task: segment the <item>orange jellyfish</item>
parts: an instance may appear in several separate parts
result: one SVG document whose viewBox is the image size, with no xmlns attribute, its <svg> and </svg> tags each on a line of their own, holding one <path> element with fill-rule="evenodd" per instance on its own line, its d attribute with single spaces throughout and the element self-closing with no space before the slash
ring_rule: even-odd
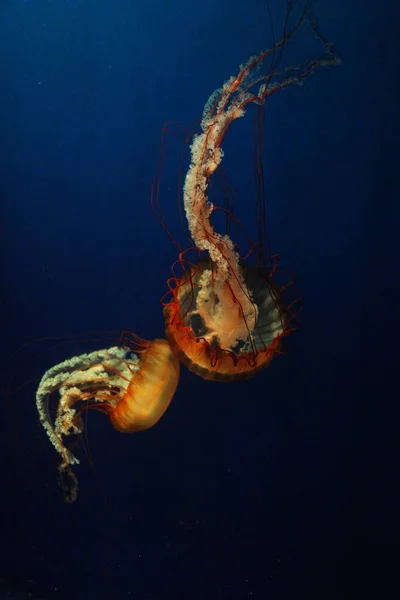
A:
<svg viewBox="0 0 400 600">
<path fill-rule="evenodd" d="M 80 462 L 66 446 L 65 438 L 71 435 L 80 435 L 83 431 L 82 411 L 96 410 L 107 414 L 114 428 L 123 433 L 132 433 L 147 429 L 156 424 L 167 409 L 176 390 L 179 378 L 179 364 L 166 340 L 159 339 L 149 342 L 135 338 L 135 341 L 127 346 L 117 346 L 74 357 L 52 367 L 43 375 L 36 393 L 36 403 L 40 420 L 52 444 L 61 457 L 61 462 L 58 468 L 60 485 L 63 489 L 65 501 L 71 503 L 77 498 L 78 480 L 71 467 Z M 57 394 L 58 396 L 54 407 L 50 404 Z"/>
<path fill-rule="evenodd" d="M 184 181 L 182 201 L 191 240 L 190 248 L 179 251 L 179 257 L 172 267 L 172 276 L 168 282 L 169 291 L 163 299 L 166 336 L 174 352 L 191 371 L 206 379 L 229 381 L 249 378 L 268 365 L 276 354 L 282 352 L 282 341 L 299 326 L 298 314 L 302 307 L 301 299 L 295 295 L 288 301 L 285 296 L 291 290 L 292 279 L 282 280 L 282 271 L 277 268 L 277 255 L 271 254 L 268 241 L 262 160 L 262 130 L 267 100 L 274 93 L 294 84 L 300 84 L 320 66 L 338 64 L 340 60 L 332 45 L 323 38 L 310 14 L 304 10 L 289 32 L 286 19 L 282 39 L 272 47 L 249 59 L 240 69 L 237 75 L 229 78 L 222 87 L 213 92 L 205 106 L 201 122 L 201 132 L 192 136 L 190 165 Z M 254 145 L 256 189 L 256 224 L 258 240 L 250 243 L 248 251 L 242 253 L 238 242 L 229 234 L 234 225 L 244 230 L 234 212 L 233 196 L 225 182 L 225 206 L 215 198 L 218 185 L 215 179 L 224 155 L 222 144 L 232 123 L 243 116 L 250 105 L 254 105 L 257 112 Z M 292 66 L 282 67 L 283 49 L 286 43 L 303 24 L 307 24 L 324 49 L 321 57 Z M 159 198 L 160 178 L 166 154 L 162 152 L 158 169 L 153 182 L 153 207 L 158 218 L 163 222 L 163 215 Z M 221 233 L 215 229 L 214 222 L 219 219 L 216 211 L 223 212 L 227 226 Z M 168 124 L 164 129 L 168 131 L 172 128 Z"/>
</svg>

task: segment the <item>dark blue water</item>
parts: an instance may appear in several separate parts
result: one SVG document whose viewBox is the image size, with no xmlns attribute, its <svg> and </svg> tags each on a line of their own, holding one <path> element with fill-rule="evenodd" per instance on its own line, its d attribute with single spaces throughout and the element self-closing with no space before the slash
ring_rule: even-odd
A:
<svg viewBox="0 0 400 600">
<path fill-rule="evenodd" d="M 335 599 L 360 598 L 375 585 L 380 597 L 397 597 L 391 582 L 391 556 L 397 534 L 393 514 L 398 502 L 397 387 L 398 351 L 399 95 L 395 84 L 398 65 L 396 1 L 322 0 L 312 3 L 324 35 L 335 44 L 343 58 L 341 67 L 321 69 L 304 83 L 274 95 L 269 105 L 264 130 L 270 234 L 273 249 L 296 274 L 305 301 L 301 331 L 291 338 L 287 353 L 251 381 L 224 385 L 204 381 L 182 368 L 180 387 L 169 409 L 157 427 L 135 437 L 116 434 L 103 415 L 89 414 L 85 443 L 89 456 L 78 446 L 80 491 L 76 504 L 64 505 L 55 478 L 57 460 L 37 421 L 34 395 L 39 376 L 54 363 L 86 349 L 84 341 L 50 350 L 51 344 L 18 350 L 26 341 L 51 336 L 130 328 L 148 340 L 164 334 L 160 302 L 177 252 L 150 211 L 150 188 L 158 156 L 162 124 L 169 119 L 188 128 L 199 119 L 208 96 L 253 55 L 271 42 L 265 0 L 184 2 L 88 0 L 9 2 L 0 4 L 0 128 L 2 390 L 12 381 L 34 380 L 12 397 L 3 391 L 4 418 L 1 424 L 1 578 L 12 597 L 27 593 L 48 598 L 213 599 L 217 600 L 313 598 Z M 254 215 L 251 141 L 254 113 L 250 112 L 225 139 L 226 169 L 237 191 L 236 206 L 246 224 Z M 179 232 L 176 183 L 180 148 L 172 144 L 164 177 L 163 207 L 174 231 Z M 288 63 L 310 58 L 314 48 L 303 34 L 286 48 Z M 278 37 L 287 2 L 270 0 Z"/>
</svg>

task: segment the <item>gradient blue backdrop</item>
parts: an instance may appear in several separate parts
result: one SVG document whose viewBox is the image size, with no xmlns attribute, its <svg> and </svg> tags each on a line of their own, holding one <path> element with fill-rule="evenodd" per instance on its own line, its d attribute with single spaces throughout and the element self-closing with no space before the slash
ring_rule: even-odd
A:
<svg viewBox="0 0 400 600">
<path fill-rule="evenodd" d="M 340 68 L 321 69 L 304 84 L 273 96 L 267 113 L 265 153 L 272 247 L 296 273 L 306 299 L 301 331 L 290 340 L 289 352 L 251 382 L 227 385 L 205 382 L 182 369 L 181 383 L 172 405 L 157 427 L 139 436 L 119 436 L 101 415 L 89 415 L 88 440 L 94 471 L 82 453 L 78 503 L 66 507 L 55 481 L 55 457 L 36 420 L 34 393 L 39 374 L 72 351 L 64 347 L 36 359 L 35 372 L 17 349 L 25 341 L 42 336 L 128 328 L 149 339 L 163 334 L 160 303 L 175 252 L 150 210 L 150 187 L 158 155 L 161 127 L 167 118 L 188 127 L 199 118 L 207 97 L 251 55 L 267 45 L 269 33 L 265 0 L 146 1 L 142 0 L 32 0 L 28 2 L 2 0 L 0 9 L 1 337 L 3 390 L 13 373 L 37 379 L 11 399 L 5 391 L 0 445 L 1 469 L 0 575 L 6 590 L 15 597 L 74 598 L 218 600 L 313 598 L 361 598 L 365 587 L 376 583 L 383 599 L 391 597 L 390 558 L 396 535 L 393 511 L 399 500 L 394 478 L 398 466 L 395 374 L 398 370 L 398 226 L 399 222 L 398 105 L 397 1 L 321 0 L 314 5 L 322 30 L 344 57 Z M 249 114 L 226 140 L 229 172 L 238 194 L 239 215 L 252 208 L 252 176 L 249 153 L 252 118 Z M 164 179 L 171 195 L 162 197 L 170 222 L 177 226 L 174 149 Z M 270 0 L 278 27 L 287 2 Z M 301 59 L 303 38 L 288 49 L 295 61 Z M 85 344 L 76 343 L 73 351 L 85 351 Z"/>
</svg>

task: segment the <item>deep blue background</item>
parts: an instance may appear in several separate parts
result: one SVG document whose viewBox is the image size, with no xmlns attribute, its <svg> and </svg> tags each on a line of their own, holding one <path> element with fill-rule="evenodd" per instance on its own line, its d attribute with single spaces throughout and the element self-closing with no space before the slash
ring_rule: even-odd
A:
<svg viewBox="0 0 400 600">
<path fill-rule="evenodd" d="M 176 252 L 150 211 L 150 187 L 159 152 L 160 131 L 167 118 L 188 127 L 199 118 L 207 97 L 249 57 L 269 43 L 265 0 L 146 1 L 142 0 L 32 0 L 28 3 L 2 0 L 0 10 L 1 325 L 3 410 L 1 429 L 1 577 L 10 593 L 50 598 L 216 599 L 361 598 L 374 583 L 381 598 L 397 597 L 391 575 L 391 557 L 398 531 L 394 514 L 400 500 L 395 481 L 398 474 L 398 304 L 399 167 L 397 1 L 321 0 L 314 4 L 322 30 L 344 56 L 341 67 L 321 69 L 303 85 L 274 95 L 267 111 L 265 156 L 272 247 L 297 274 L 305 299 L 301 331 L 290 340 L 289 352 L 251 382 L 225 385 L 203 381 L 182 369 L 181 384 L 167 414 L 154 429 L 136 436 L 120 436 L 101 415 L 90 414 L 87 443 L 94 471 L 81 451 L 80 492 L 76 505 L 64 505 L 55 480 L 55 456 L 37 422 L 34 394 L 38 378 L 50 365 L 86 348 L 84 342 L 40 354 L 34 346 L 15 353 L 24 342 L 46 336 L 128 328 L 149 339 L 163 334 L 160 302 Z M 249 113 L 226 140 L 227 168 L 238 193 L 237 210 L 244 219 L 254 196 L 249 151 L 253 119 Z M 175 177 L 178 164 L 173 149 L 164 178 L 171 195 L 162 200 L 172 226 L 177 226 Z M 270 0 L 278 33 L 287 1 Z M 6 385 L 32 377 L 33 382 L 11 397 Z M 289 50 L 294 62 L 302 60 L 303 37 Z"/>
</svg>

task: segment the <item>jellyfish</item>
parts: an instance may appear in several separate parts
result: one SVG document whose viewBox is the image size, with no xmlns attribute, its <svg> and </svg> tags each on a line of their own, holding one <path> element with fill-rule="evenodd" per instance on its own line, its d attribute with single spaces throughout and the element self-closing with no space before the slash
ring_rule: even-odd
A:
<svg viewBox="0 0 400 600">
<path fill-rule="evenodd" d="M 73 357 L 54 366 L 45 373 L 41 380 L 36 393 L 36 403 L 40 420 L 52 444 L 62 459 L 58 467 L 59 482 L 64 494 L 64 499 L 68 504 L 76 500 L 78 487 L 78 479 L 72 467 L 80 461 L 67 446 L 65 441 L 68 436 L 80 435 L 84 428 L 82 413 L 89 410 L 96 410 L 106 414 L 115 429 L 123 433 L 133 433 L 148 429 L 157 423 L 166 411 L 176 390 L 179 378 L 179 362 L 172 352 L 170 345 L 165 339 L 146 341 L 131 334 L 129 345 L 114 346 Z"/>
<path fill-rule="evenodd" d="M 188 248 L 180 249 L 178 259 L 173 265 L 167 294 L 162 298 L 166 337 L 175 353 L 188 369 L 205 379 L 224 381 L 248 379 L 269 365 L 274 356 L 282 352 L 283 340 L 299 327 L 299 314 L 302 307 L 301 297 L 293 294 L 293 278 L 282 278 L 282 269 L 278 268 L 278 255 L 271 253 L 267 231 L 263 171 L 261 155 L 262 145 L 262 130 L 267 100 L 273 94 L 295 84 L 300 84 L 319 67 L 338 64 L 340 59 L 331 43 L 327 42 L 319 31 L 316 20 L 305 9 L 289 31 L 286 20 L 282 39 L 269 48 L 252 57 L 218 89 L 212 93 L 204 108 L 200 124 L 202 129 L 192 137 L 190 148 L 190 164 L 184 180 L 182 202 L 191 242 Z M 234 211 L 233 203 L 224 205 L 210 199 L 210 190 L 214 193 L 217 186 L 215 182 L 224 154 L 222 145 L 232 124 L 244 115 L 250 105 L 255 106 L 257 123 L 254 145 L 256 190 L 257 241 L 250 243 L 250 250 L 244 254 L 229 231 L 234 223 L 243 228 Z M 320 57 L 282 68 L 283 47 L 302 25 L 307 25 L 324 50 Z M 157 177 L 153 185 L 153 206 L 159 219 L 163 218 L 158 197 L 160 187 Z M 214 225 L 217 211 L 223 211 L 229 226 L 220 233 Z"/>
</svg>

